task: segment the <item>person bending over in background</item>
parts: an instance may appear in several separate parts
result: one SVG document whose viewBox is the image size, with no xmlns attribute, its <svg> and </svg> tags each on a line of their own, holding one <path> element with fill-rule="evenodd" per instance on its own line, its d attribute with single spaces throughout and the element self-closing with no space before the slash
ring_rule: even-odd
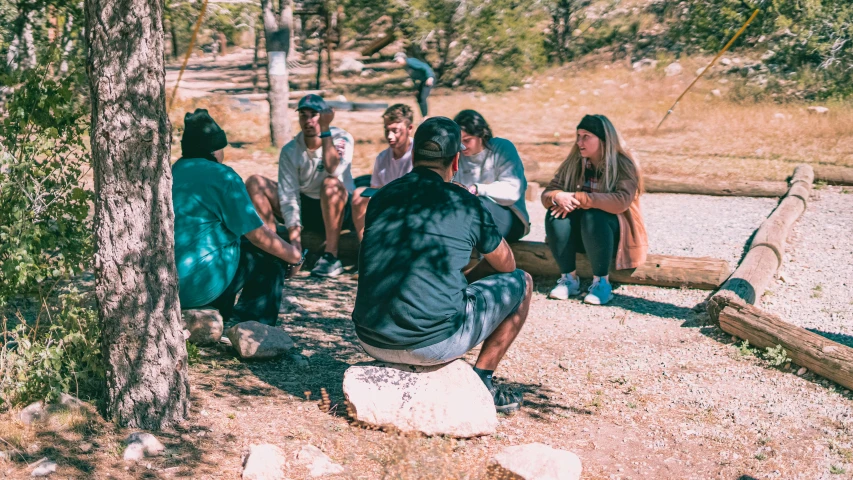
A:
<svg viewBox="0 0 853 480">
<path fill-rule="evenodd" d="M 241 178 L 229 167 L 222 164 L 227 136 L 204 109 L 198 109 L 193 113 L 187 113 L 181 142 L 182 156 L 172 167 L 173 182 L 172 195 L 175 217 L 174 230 L 176 266 L 179 279 L 179 297 L 182 309 L 201 308 L 218 309 L 226 322 L 234 318 L 240 321 L 253 320 L 270 325 L 276 325 L 287 264 L 302 264 L 302 251 L 279 238 L 274 230 L 265 225 L 254 209 Z M 235 307 L 235 300 L 239 292 L 241 297 Z"/>
<path fill-rule="evenodd" d="M 412 154 L 413 112 L 409 106 L 402 104 L 395 104 L 386 109 L 383 116 L 385 138 L 389 146 L 377 155 L 370 181 L 370 189 L 378 189 L 410 172 L 412 168 Z M 360 187 L 355 190 L 352 201 L 352 217 L 359 243 L 363 239 L 364 219 L 370 198 L 362 195 L 368 188 Z"/>
<path fill-rule="evenodd" d="M 523 164 L 516 148 L 509 140 L 494 137 L 488 124 L 481 114 L 473 110 L 463 110 L 453 119 L 462 130 L 462 142 L 466 149 L 462 154 L 459 161 L 459 171 L 455 174 L 453 181 L 462 185 L 478 198 L 483 206 L 490 212 L 502 237 L 509 242 L 517 241 L 529 232 L 529 217 L 525 202 L 525 194 L 527 187 Z"/>
<path fill-rule="evenodd" d="M 648 241 L 639 203 L 642 181 L 640 169 L 630 152 L 623 146 L 621 138 L 610 121 L 604 115 L 586 115 L 577 127 L 577 139 L 567 158 L 561 165 L 541 197 L 542 204 L 549 210 L 546 215 L 546 227 L 547 243 L 562 273 L 557 285 L 549 294 L 549 298 L 564 299 L 580 293 L 580 285 L 576 270 L 576 252 L 585 252 L 592 267 L 593 283 L 583 301 L 590 304 L 605 304 L 612 299 L 612 287 L 608 279 L 612 258 L 618 270 L 636 268 L 646 261 Z"/>
<path fill-rule="evenodd" d="M 335 114 L 321 97 L 312 94 L 304 97 L 299 101 L 297 108 L 301 132 L 282 148 L 279 160 L 278 183 L 257 174 L 251 176 L 246 183 L 252 202 L 266 225 L 272 229 L 276 229 L 276 218 L 281 219 L 285 225 L 290 243 L 302 250 L 302 229 L 326 235 L 325 252 L 312 270 L 312 274 L 324 277 L 333 277 L 343 272 L 343 265 L 337 257 L 340 237 L 342 228 L 352 229 L 350 214 L 350 195 L 354 188 L 351 167 L 354 148 L 354 138 L 344 130 L 330 126 Z"/>
<path fill-rule="evenodd" d="M 395 62 L 405 66 L 406 71 L 415 84 L 417 91 L 416 97 L 422 117 L 426 118 L 428 115 L 428 106 L 427 99 L 435 83 L 435 74 L 430 65 L 425 62 L 415 58 L 411 58 L 402 52 L 398 52 L 394 57 Z"/>
<path fill-rule="evenodd" d="M 532 280 L 529 274 L 517 269 L 512 251 L 499 234 L 490 214 L 475 197 L 450 181 L 458 166 L 459 153 L 462 148 L 459 127 L 447 117 L 434 117 L 420 125 L 414 136 L 413 171 L 380 189 L 369 204 L 359 263 L 360 275 L 353 317 L 359 342 L 369 356 L 385 362 L 427 366 L 444 364 L 461 357 L 479 344 L 484 343 L 474 368 L 492 395 L 498 411 L 507 412 L 520 409 L 521 394 L 493 385 L 492 374 L 520 331 L 527 317 L 532 291 Z M 464 275 L 462 269 L 468 264 L 473 247 L 484 254 L 484 259 L 496 274 L 479 278 Z"/>
</svg>

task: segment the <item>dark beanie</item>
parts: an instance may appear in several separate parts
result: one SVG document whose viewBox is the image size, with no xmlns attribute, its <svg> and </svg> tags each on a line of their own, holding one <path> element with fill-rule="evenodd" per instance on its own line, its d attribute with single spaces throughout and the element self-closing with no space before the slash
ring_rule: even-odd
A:
<svg viewBox="0 0 853 480">
<path fill-rule="evenodd" d="M 604 125 L 601 119 L 595 115 L 585 115 L 576 129 L 583 129 L 595 135 L 602 141 L 606 141 Z"/>
<path fill-rule="evenodd" d="M 206 109 L 197 109 L 192 113 L 186 113 L 184 121 L 184 131 L 181 139 L 182 157 L 187 158 L 210 158 L 212 152 L 225 148 L 228 144 L 226 134 L 211 117 Z"/>
</svg>

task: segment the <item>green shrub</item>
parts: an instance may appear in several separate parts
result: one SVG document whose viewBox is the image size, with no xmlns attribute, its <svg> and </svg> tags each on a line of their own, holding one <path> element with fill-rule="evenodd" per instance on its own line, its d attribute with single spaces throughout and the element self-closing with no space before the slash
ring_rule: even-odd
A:
<svg viewBox="0 0 853 480">
<path fill-rule="evenodd" d="M 672 42 L 685 45 L 688 50 L 719 51 L 744 23 L 756 8 L 762 8 L 760 13 L 746 31 L 733 45 L 733 49 L 745 47 L 764 52 L 773 52 L 764 62 L 773 71 L 782 74 L 795 83 L 802 96 L 809 98 L 822 98 L 848 95 L 853 92 L 853 36 L 850 26 L 853 21 L 853 4 L 848 0 L 801 0 L 796 2 L 788 0 L 695 0 L 671 6 L 665 13 L 670 25 L 669 35 Z M 781 92 L 788 92 L 783 88 L 775 88 Z"/>
<path fill-rule="evenodd" d="M 61 79 L 51 79 L 47 65 L 22 73 L 17 86 L 2 112 L 0 126 L 0 322 L 3 326 L 0 365 L 0 408 L 37 399 L 57 397 L 60 392 L 94 391 L 102 378 L 99 325 L 87 297 L 71 286 L 70 280 L 89 269 L 92 256 L 92 227 L 89 213 L 93 193 L 84 187 L 83 176 L 88 164 L 88 155 L 84 135 L 88 117 L 86 105 L 73 90 L 81 84 L 79 76 L 73 74 Z"/>
</svg>

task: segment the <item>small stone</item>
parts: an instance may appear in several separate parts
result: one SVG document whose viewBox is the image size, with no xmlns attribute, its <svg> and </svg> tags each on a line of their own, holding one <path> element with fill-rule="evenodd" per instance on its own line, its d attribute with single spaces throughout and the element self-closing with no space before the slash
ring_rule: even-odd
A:
<svg viewBox="0 0 853 480">
<path fill-rule="evenodd" d="M 776 55 L 776 52 L 772 50 L 767 50 L 761 57 L 762 62 L 770 59 Z"/>
<path fill-rule="evenodd" d="M 44 458 L 35 463 L 35 468 L 31 473 L 31 477 L 44 477 L 48 476 L 52 473 L 55 473 L 57 469 L 57 464 L 47 458 Z"/>
<path fill-rule="evenodd" d="M 144 446 L 140 443 L 130 443 L 125 450 L 122 458 L 126 461 L 130 461 L 137 462 L 141 460 L 145 457 Z"/>
<path fill-rule="evenodd" d="M 532 443 L 523 445 L 507 447 L 492 458 L 489 470 L 490 475 L 500 478 L 516 478 L 524 480 L 577 480 L 581 477 L 582 468 L 581 461 L 574 453 L 558 449 L 539 443 Z"/>
<path fill-rule="evenodd" d="M 129 454 L 135 458 L 138 454 L 137 452 L 141 447 L 143 456 L 155 456 L 162 455 L 165 451 L 165 446 L 152 434 L 144 432 L 134 432 L 127 437 L 125 441 L 128 445 L 128 447 L 125 452 L 126 461 Z M 131 450 L 130 454 L 126 453 Z"/>
<path fill-rule="evenodd" d="M 347 102 L 347 97 L 341 94 L 336 97 L 336 101 L 343 102 Z"/>
<path fill-rule="evenodd" d="M 286 459 L 281 449 L 275 445 L 267 444 L 252 445 L 246 458 L 243 465 L 242 480 L 280 480 L 284 478 L 284 469 L 286 465 Z"/>
<path fill-rule="evenodd" d="M 328 456 L 315 446 L 311 445 L 303 445 L 301 449 L 297 452 L 296 457 L 297 461 L 308 468 L 309 474 L 313 477 L 317 477 L 327 475 L 339 474 L 344 472 L 344 468 L 340 465 L 333 462 Z"/>
<path fill-rule="evenodd" d="M 728 66 L 732 64 L 732 60 L 729 58 L 726 57 L 721 59 L 720 63 L 725 66 Z"/>
<path fill-rule="evenodd" d="M 667 77 L 676 76 L 683 74 L 683 68 L 679 62 L 673 62 L 665 68 L 665 73 Z"/>
<path fill-rule="evenodd" d="M 182 318 L 184 323 L 184 327 L 189 333 L 188 341 L 195 344 L 200 345 L 210 344 L 218 342 L 222 336 L 224 326 L 222 316 L 217 310 L 209 309 L 193 309 L 182 311 Z"/>
<path fill-rule="evenodd" d="M 696 76 L 702 75 L 704 73 L 705 69 L 705 67 L 700 67 L 702 68 L 697 69 L 695 73 Z"/>
<path fill-rule="evenodd" d="M 829 108 L 821 106 L 811 106 L 807 108 L 807 110 L 810 114 L 814 114 L 823 115 L 828 113 L 829 112 Z"/>
<path fill-rule="evenodd" d="M 714 97 L 721 98 L 722 96 L 722 92 L 718 89 L 713 89 L 711 92 L 711 93 Z"/>
<path fill-rule="evenodd" d="M 779 119 L 784 120 L 787 118 L 785 114 L 781 113 L 775 113 L 774 116 L 775 119 Z"/>
<path fill-rule="evenodd" d="M 78 447 L 79 451 L 83 453 L 87 453 L 91 452 L 93 448 L 92 444 L 88 442 L 83 442 L 85 443 L 81 443 Z"/>
<path fill-rule="evenodd" d="M 799 376 L 802 376 L 806 374 L 808 371 L 808 369 L 804 367 L 802 367 L 795 373 Z"/>
<path fill-rule="evenodd" d="M 640 71 L 644 70 L 648 68 L 656 68 L 658 61 L 646 58 L 644 58 L 634 63 L 633 62 L 632 67 L 634 71 Z"/>
<path fill-rule="evenodd" d="M 510 89 L 512 91 L 517 91 L 521 89 L 517 86 L 511 86 Z"/>
<path fill-rule="evenodd" d="M 532 85 L 528 83 L 527 83 L 523 85 L 523 88 L 526 89 L 530 89 Z"/>
<path fill-rule="evenodd" d="M 343 390 L 352 416 L 358 420 L 374 426 L 392 426 L 404 432 L 419 432 L 429 435 L 445 435 L 462 438 L 493 434 L 497 426 L 497 415 L 491 394 L 470 366 L 461 359 L 442 366 L 422 367 L 377 363 L 355 365 L 347 369 L 344 375 Z"/>
<path fill-rule="evenodd" d="M 286 353 L 294 346 L 291 339 L 283 330 L 253 321 L 239 323 L 228 330 L 226 334 L 240 357 L 246 359 L 265 359 L 277 357 Z"/>
<path fill-rule="evenodd" d="M 36 422 L 46 419 L 47 413 L 44 408 L 44 401 L 38 401 L 29 405 L 22 410 L 19 415 L 20 421 L 26 425 L 30 425 Z"/>
<path fill-rule="evenodd" d="M 341 61 L 341 63 L 335 70 L 336 73 L 350 74 L 351 73 L 359 74 L 365 69 L 365 64 L 353 58 L 346 58 Z"/>
</svg>

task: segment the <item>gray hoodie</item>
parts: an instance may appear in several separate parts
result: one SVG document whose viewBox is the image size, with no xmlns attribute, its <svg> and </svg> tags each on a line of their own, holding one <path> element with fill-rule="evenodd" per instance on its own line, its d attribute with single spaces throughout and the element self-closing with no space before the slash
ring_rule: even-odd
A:
<svg viewBox="0 0 853 480">
<path fill-rule="evenodd" d="M 476 184 L 479 195 L 487 197 L 499 205 L 508 207 L 521 219 L 525 226 L 524 236 L 528 233 L 530 229 L 528 213 L 526 209 L 525 196 L 527 185 L 522 161 L 515 146 L 508 140 L 500 138 L 492 138 L 481 153 L 470 156 L 461 155 L 459 163 L 459 170 L 452 180 L 465 185 L 471 185 Z"/>
</svg>

